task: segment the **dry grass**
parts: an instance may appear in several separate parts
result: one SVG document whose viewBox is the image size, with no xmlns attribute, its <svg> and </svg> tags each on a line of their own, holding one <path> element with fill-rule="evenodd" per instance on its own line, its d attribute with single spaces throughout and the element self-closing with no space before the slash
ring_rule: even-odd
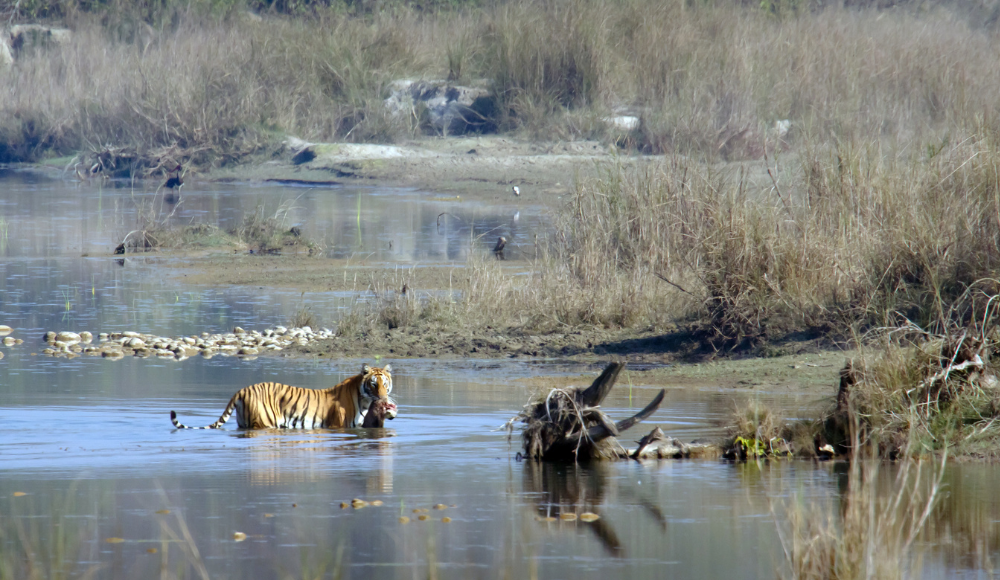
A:
<svg viewBox="0 0 1000 580">
<path fill-rule="evenodd" d="M 963 305 L 970 287 L 988 288 L 1000 265 L 1000 182 L 996 169 L 1000 154 L 989 132 L 971 140 L 938 152 L 933 158 L 887 153 L 876 147 L 857 149 L 847 147 L 802 158 L 798 167 L 780 169 L 765 163 L 720 170 L 685 161 L 667 162 L 654 171 L 638 172 L 614 167 L 602 178 L 580 184 L 558 227 L 556 239 L 547 252 L 555 264 L 540 271 L 568 280 L 579 288 L 569 296 L 593 293 L 595 302 L 617 310 L 602 321 L 624 327 L 653 323 L 656 311 L 671 311 L 675 320 L 695 315 L 703 338 L 718 346 L 746 346 L 801 330 L 850 339 L 852 329 L 913 323 L 934 332 L 968 321 Z"/>
<path fill-rule="evenodd" d="M 881 462 L 860 460 L 851 462 L 846 491 L 839 497 L 839 510 L 807 503 L 798 495 L 785 506 L 777 525 L 787 565 L 785 577 L 798 580 L 819 579 L 905 578 L 918 576 L 922 550 L 915 543 L 941 497 L 941 483 L 945 469 L 943 457 L 940 465 L 929 462 L 904 462 L 895 467 L 895 477 L 885 477 Z"/>
<path fill-rule="evenodd" d="M 731 2 L 704 3 L 584 0 L 567 3 L 521 0 L 455 9 L 424 9 L 400 3 L 366 13 L 337 4 L 309 3 L 308 17 L 293 19 L 269 13 L 262 19 L 244 12 L 245 4 L 207 1 L 177 5 L 88 4 L 89 13 L 62 3 L 56 16 L 74 30 L 70 44 L 25 54 L 11 70 L 0 72 L 0 82 L 11 88 L 0 101 L 0 161 L 31 160 L 52 152 L 123 150 L 137 172 L 149 171 L 164 154 L 198 165 L 225 164 L 270 147 L 286 132 L 311 140 L 393 141 L 420 131 L 417 119 L 392 117 L 382 105 L 388 83 L 401 78 L 490 79 L 497 93 L 500 130 L 558 139 L 597 138 L 651 152 L 686 152 L 709 160 L 759 159 L 780 120 L 791 120 L 792 131 L 782 136 L 779 148 L 816 149 L 835 144 L 876 144 L 919 150 L 962 141 L 980 125 L 994 126 L 1000 117 L 995 95 L 1000 84 L 997 36 L 940 6 L 929 10 L 819 9 L 788 17 Z M 601 118 L 624 111 L 641 117 L 640 128 L 630 132 L 612 128 Z"/>
<path fill-rule="evenodd" d="M 239 243 L 247 247 L 252 253 L 269 254 L 275 254 L 284 251 L 296 251 L 301 249 L 312 255 L 322 251 L 319 246 L 305 237 L 299 227 L 293 226 L 289 227 L 287 220 L 288 213 L 294 208 L 294 201 L 281 203 L 272 215 L 263 205 L 257 206 L 253 211 L 245 213 L 240 223 L 229 232 Z"/>
</svg>

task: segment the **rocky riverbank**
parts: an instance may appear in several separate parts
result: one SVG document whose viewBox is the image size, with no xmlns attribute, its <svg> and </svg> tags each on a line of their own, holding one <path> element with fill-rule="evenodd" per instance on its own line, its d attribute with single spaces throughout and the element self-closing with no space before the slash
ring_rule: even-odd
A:
<svg viewBox="0 0 1000 580">
<path fill-rule="evenodd" d="M 94 334 L 90 332 L 50 331 L 45 334 L 44 340 L 48 346 L 42 350 L 43 354 L 57 357 L 100 356 L 110 360 L 119 360 L 127 356 L 142 357 L 154 357 L 182 361 L 193 356 L 208 358 L 221 356 L 251 359 L 261 354 L 278 352 L 290 347 L 302 347 L 314 341 L 333 338 L 334 332 L 328 329 L 314 331 L 310 327 L 288 328 L 281 325 L 261 331 L 247 331 L 239 327 L 234 328 L 233 332 L 212 334 L 205 332 L 196 336 L 166 337 L 130 331 L 97 334 L 98 343 L 94 344 Z"/>
</svg>

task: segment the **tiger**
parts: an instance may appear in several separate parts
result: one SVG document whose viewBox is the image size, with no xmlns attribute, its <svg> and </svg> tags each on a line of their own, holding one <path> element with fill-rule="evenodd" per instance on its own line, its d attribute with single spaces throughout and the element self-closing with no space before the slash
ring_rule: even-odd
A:
<svg viewBox="0 0 1000 580">
<path fill-rule="evenodd" d="M 378 368 L 363 364 L 361 374 L 349 378 L 335 386 L 324 390 L 308 389 L 270 382 L 255 384 L 239 390 L 230 400 L 219 420 L 205 427 L 190 427 L 180 423 L 174 410 L 170 413 L 172 424 L 179 429 L 219 429 L 227 422 L 235 409 L 239 428 L 251 429 L 278 428 L 353 428 L 362 426 L 373 401 L 384 401 L 379 406 L 385 418 L 394 419 L 397 412 L 396 404 L 388 397 L 392 390 L 391 365 Z"/>
</svg>

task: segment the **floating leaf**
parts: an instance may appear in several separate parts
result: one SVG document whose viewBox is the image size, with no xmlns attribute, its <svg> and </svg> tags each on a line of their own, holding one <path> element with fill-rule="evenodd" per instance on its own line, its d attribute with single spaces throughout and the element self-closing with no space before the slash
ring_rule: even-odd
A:
<svg viewBox="0 0 1000 580">
<path fill-rule="evenodd" d="M 164 509 L 160 509 L 162 510 L 158 510 L 154 513 L 159 514 L 169 514 L 170 512 L 170 510 Z"/>
<path fill-rule="evenodd" d="M 155 554 L 159 551 L 158 550 L 157 548 L 148 548 L 146 551 L 147 553 L 151 554 Z"/>
<path fill-rule="evenodd" d="M 360 509 L 368 506 L 369 505 L 367 501 L 359 499 L 354 499 L 351 503 L 352 507 L 356 509 Z"/>
<path fill-rule="evenodd" d="M 125 541 L 123 538 L 117 537 L 111 537 L 105 539 L 105 543 L 116 544 L 122 543 Z"/>
<path fill-rule="evenodd" d="M 426 521 L 428 518 L 428 516 L 424 514 L 422 514 L 418 516 L 418 519 L 421 521 Z"/>
<path fill-rule="evenodd" d="M 383 504 L 384 503 L 380 500 L 375 500 L 371 502 L 371 505 L 376 506 L 382 506 Z"/>
<path fill-rule="evenodd" d="M 345 509 L 351 505 L 346 502 L 341 502 L 340 504 L 340 508 L 343 509 Z"/>
<path fill-rule="evenodd" d="M 263 518 L 273 518 L 274 516 L 275 515 L 270 513 L 266 513 L 262 515 L 265 517 Z"/>
<path fill-rule="evenodd" d="M 401 516 L 398 521 L 402 524 L 404 524 L 409 523 L 410 519 L 410 518 L 405 516 Z"/>
<path fill-rule="evenodd" d="M 590 512 L 585 512 L 579 515 L 580 521 L 588 522 L 592 522 L 600 519 L 600 516 L 594 513 Z"/>
<path fill-rule="evenodd" d="M 18 492 L 14 492 L 13 495 L 15 497 L 21 497 L 27 495 L 27 493 L 25 492 L 16 491 Z"/>
<path fill-rule="evenodd" d="M 453 520 L 449 517 L 443 517 L 441 521 L 444 523 L 449 523 Z"/>
<path fill-rule="evenodd" d="M 564 513 L 560 515 L 560 519 L 568 521 L 572 521 L 577 519 L 577 515 L 574 513 Z"/>
<path fill-rule="evenodd" d="M 247 537 L 248 536 L 244 533 L 240 532 L 235 532 L 233 535 L 233 540 L 236 542 L 240 542 L 244 541 Z"/>
<path fill-rule="evenodd" d="M 447 509 L 448 506 L 447 506 L 443 504 L 437 504 L 433 506 L 435 510 L 442 510 Z"/>
<path fill-rule="evenodd" d="M 297 508 L 297 504 L 295 503 L 293 503 L 292 506 L 293 508 Z"/>
</svg>

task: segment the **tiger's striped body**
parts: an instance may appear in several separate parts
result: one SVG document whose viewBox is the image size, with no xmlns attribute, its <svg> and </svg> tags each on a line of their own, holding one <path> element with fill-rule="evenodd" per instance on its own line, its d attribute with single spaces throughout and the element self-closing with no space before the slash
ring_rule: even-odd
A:
<svg viewBox="0 0 1000 580">
<path fill-rule="evenodd" d="M 182 429 L 216 429 L 222 427 L 236 411 L 238 427 L 252 429 L 275 428 L 353 428 L 362 426 L 371 403 L 377 400 L 385 400 L 382 406 L 386 411 L 386 418 L 391 419 L 396 416 L 396 405 L 388 398 L 392 389 L 391 364 L 381 369 L 364 364 L 361 374 L 352 377 L 331 388 L 322 390 L 301 388 L 277 383 L 260 383 L 243 388 L 232 397 L 218 421 L 205 427 L 188 427 L 178 422 L 175 411 L 171 411 L 171 420 L 175 427 Z"/>
</svg>

